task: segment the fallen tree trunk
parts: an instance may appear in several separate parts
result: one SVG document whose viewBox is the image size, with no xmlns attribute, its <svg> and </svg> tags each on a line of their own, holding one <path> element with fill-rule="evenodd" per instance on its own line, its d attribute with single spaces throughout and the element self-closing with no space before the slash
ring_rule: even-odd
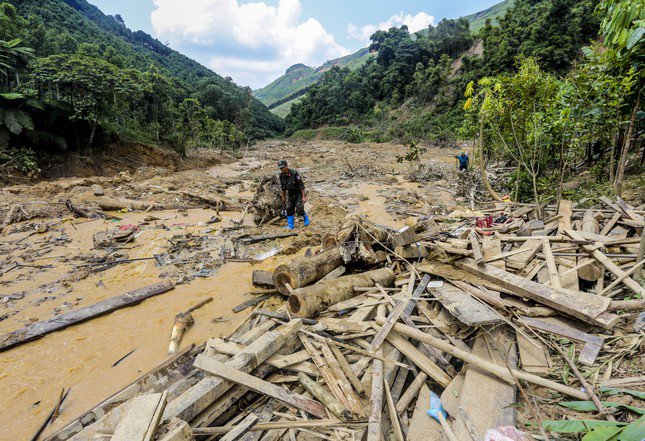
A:
<svg viewBox="0 0 645 441">
<path fill-rule="evenodd" d="M 31 325 L 9 333 L 0 336 L 0 351 L 19 345 L 31 340 L 39 338 L 49 333 L 63 329 L 67 327 L 108 313 L 124 307 L 136 304 L 147 298 L 166 292 L 174 288 L 172 281 L 165 281 L 135 290 L 119 296 L 96 303 L 87 307 L 65 313 L 44 321 L 35 323 Z"/>
<path fill-rule="evenodd" d="M 289 264 L 280 266 L 276 268 L 273 274 L 273 282 L 279 292 L 284 295 L 290 295 L 290 292 L 286 286 L 288 284 L 294 289 L 301 288 L 311 284 L 319 280 L 332 271 L 343 264 L 343 259 L 338 248 L 334 248 L 309 258 L 303 258 L 295 260 Z"/>
<path fill-rule="evenodd" d="M 354 288 L 365 287 L 373 287 L 377 284 L 384 286 L 392 286 L 395 276 L 393 270 L 388 268 L 384 268 L 359 274 L 344 276 L 327 282 L 296 290 L 290 295 L 288 300 L 290 311 L 297 316 L 311 318 L 331 305 L 350 298 L 356 295 Z"/>
</svg>

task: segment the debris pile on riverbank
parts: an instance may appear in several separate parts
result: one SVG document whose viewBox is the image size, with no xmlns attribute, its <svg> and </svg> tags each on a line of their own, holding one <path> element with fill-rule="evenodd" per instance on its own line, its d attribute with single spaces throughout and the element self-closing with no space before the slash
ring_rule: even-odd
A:
<svg viewBox="0 0 645 441">
<path fill-rule="evenodd" d="M 335 234 L 324 236 L 321 245 L 269 273 L 259 272 L 253 276 L 265 297 L 240 305 L 244 308 L 256 306 L 251 315 L 226 338 L 212 338 L 202 346 L 188 349 L 67 426 L 51 439 L 88 440 L 111 435 L 113 440 L 158 439 L 169 441 L 220 438 L 224 440 L 343 439 L 378 441 L 391 435 L 398 440 L 431 440 L 530 439 L 530 434 L 583 433 L 595 427 L 609 427 L 625 439 L 642 432 L 644 302 L 641 270 L 643 263 L 643 213 L 620 200 L 601 199 L 593 209 L 579 209 L 564 199 L 558 207 L 497 203 L 479 211 L 460 211 L 418 218 L 416 224 L 396 231 L 357 216 L 347 218 Z M 276 292 L 286 296 L 284 305 L 276 305 L 267 295 Z M 570 420 L 595 420 L 591 423 L 574 423 Z"/>
</svg>

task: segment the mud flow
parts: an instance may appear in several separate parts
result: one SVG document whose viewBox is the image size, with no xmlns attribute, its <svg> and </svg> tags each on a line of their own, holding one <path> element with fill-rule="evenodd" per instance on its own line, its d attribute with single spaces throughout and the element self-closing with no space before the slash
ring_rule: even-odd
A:
<svg viewBox="0 0 645 441">
<path fill-rule="evenodd" d="M 359 214 L 391 229 L 401 229 L 412 214 L 447 208 L 454 203 L 452 150 L 431 149 L 423 161 L 442 173 L 432 179 L 415 179 L 417 165 L 397 164 L 396 159 L 406 148 L 388 144 L 349 145 L 338 142 L 324 142 L 295 145 L 274 142 L 251 149 L 242 160 L 205 169 L 174 170 L 152 167 L 106 177 L 62 178 L 58 180 L 3 188 L 0 194 L 0 219 L 5 219 L 13 208 L 15 219 L 6 226 L 0 240 L 0 333 L 6 333 L 167 279 L 176 284 L 174 289 L 141 302 L 0 352 L 0 440 L 28 439 L 45 420 L 64 388 L 70 390 L 59 415 L 43 434 L 51 434 L 172 356 L 166 354 L 175 315 L 212 296 L 213 301 L 193 312 L 194 324 L 184 335 L 180 350 L 213 337 L 227 336 L 249 314 L 250 308 L 236 314 L 231 309 L 263 291 L 251 284 L 253 269 L 270 270 L 313 247 L 319 247 L 324 234 L 334 232 L 348 214 Z M 250 206 L 261 179 L 277 173 L 276 160 L 285 158 L 304 177 L 309 199 L 305 207 L 313 223 L 305 230 L 299 218 L 296 223 L 297 236 L 248 244 L 239 238 L 285 233 L 282 220 L 256 227 Z M 67 201 L 78 207 L 106 214 L 106 218 L 85 218 L 71 213 Z M 277 295 L 265 301 L 268 308 L 281 304 L 284 300 Z M 220 211 L 213 202 L 217 197 L 227 203 Z"/>
</svg>

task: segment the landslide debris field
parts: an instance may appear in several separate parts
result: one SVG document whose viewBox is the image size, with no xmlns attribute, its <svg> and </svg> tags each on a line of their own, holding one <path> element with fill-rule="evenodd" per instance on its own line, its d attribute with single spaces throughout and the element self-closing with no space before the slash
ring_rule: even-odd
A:
<svg viewBox="0 0 645 441">
<path fill-rule="evenodd" d="M 214 300 L 193 313 L 194 323 L 182 340 L 180 350 L 213 337 L 228 335 L 250 310 L 234 313 L 230 308 L 255 297 L 251 279 L 253 269 L 271 270 L 312 246 L 320 245 L 324 233 L 335 232 L 348 213 L 364 214 L 377 223 L 398 229 L 404 226 L 410 212 L 447 211 L 454 203 L 451 184 L 454 173 L 453 150 L 430 150 L 428 165 L 441 179 L 440 188 L 434 187 L 437 182 L 413 183 L 406 178 L 411 166 L 398 164 L 395 157 L 405 152 L 405 147 L 386 144 L 349 145 L 338 142 L 320 142 L 298 145 L 276 142 L 251 149 L 244 159 L 203 169 L 175 171 L 175 167 L 145 166 L 109 177 L 66 178 L 29 185 L 8 186 L 0 190 L 0 221 L 4 221 L 4 233 L 0 238 L 0 332 L 4 334 L 169 278 L 176 286 L 173 290 L 146 300 L 141 303 L 50 334 L 0 353 L 0 383 L 3 411 L 0 416 L 0 439 L 25 439 L 34 432 L 50 412 L 63 389 L 70 390 L 59 415 L 44 433 L 52 433 L 170 357 L 166 354 L 175 316 L 211 296 Z M 304 177 L 309 197 L 307 207 L 313 225 L 303 230 L 300 218 L 296 223 L 298 236 L 246 244 L 243 237 L 285 233 L 281 222 L 255 227 L 252 202 L 261 180 L 277 174 L 275 161 L 285 157 Z M 280 297 L 271 297 L 268 303 L 281 303 Z"/>
<path fill-rule="evenodd" d="M 621 439 L 640 439 L 643 419 L 643 342 L 645 319 L 641 269 L 644 210 L 620 198 L 588 200 L 585 206 L 565 199 L 558 206 L 489 202 L 475 173 L 456 173 L 453 149 L 430 149 L 422 163 L 397 163 L 406 150 L 402 145 L 317 142 L 298 144 L 275 142 L 254 147 L 240 160 L 227 159 L 211 168 L 184 170 L 144 167 L 112 177 L 68 179 L 4 189 L 0 274 L 3 304 L 0 341 L 0 385 L 3 391 L 0 439 L 27 439 L 39 433 L 51 440 L 144 440 L 183 441 L 205 439 L 277 441 L 281 439 L 400 440 L 528 439 L 532 436 L 576 438 L 594 424 L 597 432 L 620 434 Z M 282 228 L 275 162 L 283 157 L 304 176 L 312 226 L 291 232 Z M 448 414 L 438 411 L 438 398 Z"/>
</svg>

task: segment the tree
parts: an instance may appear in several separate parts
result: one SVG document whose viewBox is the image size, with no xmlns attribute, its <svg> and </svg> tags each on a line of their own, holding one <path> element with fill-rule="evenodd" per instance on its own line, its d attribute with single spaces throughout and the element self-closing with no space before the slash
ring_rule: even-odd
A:
<svg viewBox="0 0 645 441">
<path fill-rule="evenodd" d="M 144 76 L 144 84 L 142 92 L 142 100 L 143 106 L 141 118 L 144 124 L 148 126 L 153 132 L 157 143 L 161 142 L 162 134 L 171 133 L 174 126 L 176 117 L 174 105 L 172 84 L 168 78 L 161 74 L 156 66 L 151 65 L 149 69 Z"/>
<path fill-rule="evenodd" d="M 618 195 L 621 195 L 623 181 L 628 157 L 634 136 L 634 129 L 637 113 L 640 107 L 640 99 L 643 88 L 643 60 L 645 56 L 645 7 L 642 0 L 604 0 L 599 4 L 597 9 L 604 17 L 601 26 L 601 31 L 604 36 L 604 43 L 608 51 L 613 52 L 613 65 L 617 72 L 622 75 L 633 69 L 637 74 L 636 82 L 639 86 L 629 100 L 632 107 L 629 123 L 625 136 L 616 174 L 613 184 Z"/>
<path fill-rule="evenodd" d="M 553 146 L 548 124 L 551 119 L 558 90 L 557 80 L 540 69 L 535 59 L 527 58 L 522 61 L 517 74 L 486 78 L 479 81 L 480 91 L 476 97 L 469 100 L 466 107 L 476 112 L 481 132 L 482 150 L 484 152 L 484 143 L 489 143 L 488 147 L 495 153 L 514 162 L 517 167 L 517 180 L 522 170 L 529 175 L 535 203 L 539 204 L 541 200 L 538 184 L 538 180 L 546 170 L 549 150 Z"/>
<path fill-rule="evenodd" d="M 87 148 L 91 149 L 99 122 L 115 116 L 114 110 L 119 108 L 120 101 L 134 94 L 136 87 L 128 73 L 103 60 L 79 54 L 70 55 L 64 54 L 51 56 L 41 59 L 36 64 L 32 73 L 32 81 L 44 99 L 63 102 L 72 109 L 72 120 L 88 122 L 90 131 L 87 142 Z"/>
<path fill-rule="evenodd" d="M 11 79 L 10 74 L 15 73 L 16 86 L 20 86 L 20 79 L 19 74 L 20 70 L 25 68 L 34 57 L 34 50 L 28 47 L 20 46 L 22 39 L 15 39 L 8 41 L 0 40 L 0 73 L 4 78 L 5 91 L 9 89 Z"/>
<path fill-rule="evenodd" d="M 246 138 L 245 134 L 241 131 L 233 124 L 227 121 L 220 121 L 207 118 L 206 119 L 203 130 L 202 137 L 207 146 L 211 148 L 226 149 L 239 149 Z"/>
<path fill-rule="evenodd" d="M 179 151 L 182 157 L 186 157 L 188 141 L 192 140 L 196 140 L 199 135 L 203 133 L 206 121 L 206 115 L 204 110 L 199 101 L 191 98 L 187 98 L 179 105 L 179 130 L 181 141 L 180 149 Z"/>
</svg>

